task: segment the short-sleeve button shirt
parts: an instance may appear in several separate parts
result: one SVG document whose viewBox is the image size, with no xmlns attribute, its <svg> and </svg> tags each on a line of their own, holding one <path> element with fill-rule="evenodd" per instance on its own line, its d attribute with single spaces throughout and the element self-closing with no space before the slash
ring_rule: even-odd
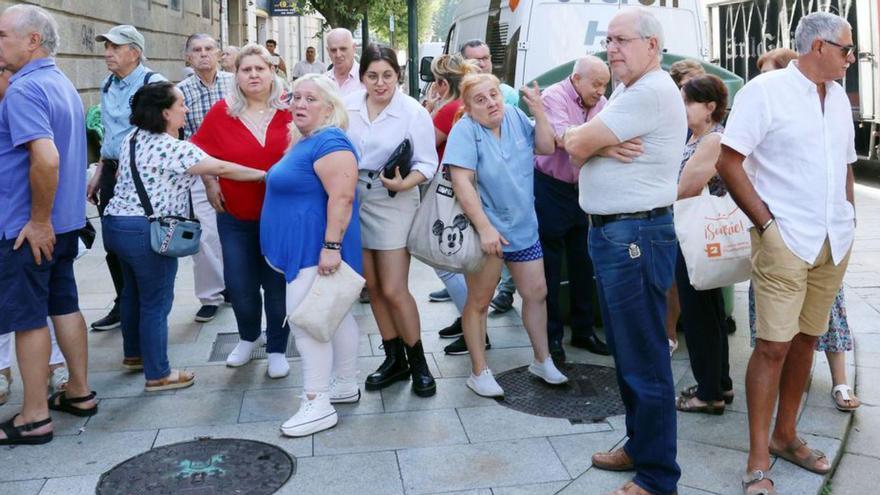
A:
<svg viewBox="0 0 880 495">
<path fill-rule="evenodd" d="M 538 222 L 534 207 L 534 127 L 522 111 L 506 104 L 499 139 L 490 130 L 477 123 L 466 115 L 456 123 L 449 135 L 443 161 L 444 165 L 466 168 L 476 172 L 477 184 L 483 209 L 492 224 L 510 244 L 503 246 L 503 252 L 515 252 L 530 248 L 538 241 Z"/>
<path fill-rule="evenodd" d="M 194 74 L 180 82 L 177 86 L 184 96 L 185 103 L 189 110 L 185 116 L 184 136 L 188 140 L 200 127 L 206 115 L 213 105 L 225 97 L 235 82 L 233 73 L 217 71 L 212 86 L 206 85 L 203 80 Z"/>
<path fill-rule="evenodd" d="M 857 160 L 850 103 L 844 90 L 837 82 L 825 82 L 826 93 L 823 112 L 816 84 L 806 78 L 798 68 L 795 60 L 787 68 L 758 76 L 745 85 L 738 93 L 721 142 L 745 156 L 744 167 L 757 193 L 775 217 L 782 237 L 789 249 L 802 260 L 812 264 L 816 259 L 826 238 L 829 242 L 835 265 L 843 260 L 851 246 L 854 236 L 854 208 L 846 198 L 847 165 Z"/>
<path fill-rule="evenodd" d="M 105 215 L 124 216 L 141 216 L 145 215 L 133 181 L 130 164 L 130 150 L 131 136 L 136 132 L 135 164 L 154 211 L 154 216 L 189 216 L 189 191 L 198 178 L 187 173 L 188 169 L 206 158 L 206 154 L 192 143 L 179 140 L 165 133 L 153 133 L 141 130 L 130 133 L 122 142 L 117 184 L 114 190 L 114 194 L 105 211 Z"/>
<path fill-rule="evenodd" d="M 131 112 L 131 98 L 144 84 L 146 76 L 151 70 L 141 64 L 125 77 L 121 79 L 112 74 L 108 75 L 101 83 L 101 113 L 104 136 L 101 151 L 102 158 L 119 159 L 120 155 L 120 146 L 123 138 L 134 129 L 129 120 Z M 148 83 L 166 81 L 165 77 L 158 73 L 154 73 L 149 78 Z"/>
</svg>

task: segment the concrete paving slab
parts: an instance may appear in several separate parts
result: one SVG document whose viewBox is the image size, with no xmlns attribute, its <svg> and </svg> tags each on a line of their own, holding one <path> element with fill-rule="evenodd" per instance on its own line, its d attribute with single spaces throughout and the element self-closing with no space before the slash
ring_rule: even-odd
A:
<svg viewBox="0 0 880 495">
<path fill-rule="evenodd" d="M 462 490 L 502 486 L 514 486 L 531 483 L 568 480 L 568 474 L 546 439 L 528 439 L 510 441 L 402 450 L 398 454 L 402 478 L 407 494 L 424 494 L 445 490 Z"/>
<path fill-rule="evenodd" d="M 568 482 L 552 482 L 548 483 L 531 484 L 519 486 L 497 487 L 493 487 L 491 491 L 492 495 L 553 495 L 566 486 Z"/>
<path fill-rule="evenodd" d="M 733 411 L 726 410 L 723 416 L 718 416 L 695 413 L 687 413 L 679 412 L 677 417 L 678 435 L 679 440 L 689 440 L 697 443 L 747 452 L 749 443 L 748 432 L 748 419 L 746 414 Z"/>
<path fill-rule="evenodd" d="M 852 413 L 841 412 L 833 408 L 827 408 L 811 406 L 807 406 L 802 411 L 798 423 L 798 431 L 800 432 L 842 440 L 849 428 Z"/>
<path fill-rule="evenodd" d="M 594 453 L 609 451 L 622 444 L 626 434 L 621 430 L 612 430 L 589 433 L 548 437 L 557 455 L 562 461 L 571 477 L 576 478 L 592 467 L 591 457 Z"/>
<path fill-rule="evenodd" d="M 38 495 L 46 480 L 41 479 L 39 480 L 18 481 L 10 482 L 4 482 L 0 483 L 0 493 L 7 495 Z"/>
<path fill-rule="evenodd" d="M 186 368 L 196 374 L 197 384 L 187 389 L 178 390 L 177 394 L 186 395 L 205 393 L 211 391 L 234 391 L 302 387 L 302 368 L 300 359 L 288 359 L 290 370 L 288 377 L 277 379 L 269 378 L 267 374 L 268 365 L 266 360 L 253 360 L 245 366 L 234 368 L 213 365 L 193 366 Z"/>
<path fill-rule="evenodd" d="M 612 427 L 606 422 L 574 425 L 566 419 L 540 417 L 527 414 L 499 405 L 491 405 L 480 407 L 458 408 L 458 414 L 470 440 L 475 443 L 524 438 L 611 431 Z"/>
<path fill-rule="evenodd" d="M 612 492 L 627 482 L 631 480 L 634 475 L 634 472 L 621 472 L 603 471 L 595 468 L 591 468 L 557 492 L 557 495 L 603 495 Z"/>
<path fill-rule="evenodd" d="M 747 454 L 740 451 L 687 440 L 679 440 L 677 460 L 682 470 L 680 484 L 702 490 L 725 495 L 741 495 L 740 480 L 745 470 Z"/>
<path fill-rule="evenodd" d="M 862 403 L 867 405 L 880 406 L 880 368 L 862 366 L 860 363 L 857 367 L 856 392 Z M 860 357 L 859 363 L 863 362 Z M 877 356 L 880 357 L 880 351 Z"/>
<path fill-rule="evenodd" d="M 862 405 L 854 414 L 853 423 L 847 442 L 845 449 L 846 452 L 860 455 L 874 457 L 880 459 L 880 407 Z M 880 471 L 875 472 L 880 476 Z"/>
<path fill-rule="evenodd" d="M 398 469 L 397 457 L 394 452 L 376 452 L 372 453 L 333 456 L 324 456 L 303 458 L 298 461 L 297 472 L 290 481 L 278 491 L 276 495 L 395 495 L 404 494 Z"/>
<path fill-rule="evenodd" d="M 202 437 L 221 438 L 235 438 L 253 440 L 267 443 L 278 446 L 297 458 L 312 456 L 312 437 L 292 438 L 281 435 L 280 430 L 281 421 L 262 422 L 174 428 L 168 428 L 160 430 L 154 446 L 159 446 L 194 440 Z"/>
<path fill-rule="evenodd" d="M 336 427 L 316 436 L 314 440 L 314 455 L 335 455 L 349 453 L 396 450 L 417 447 L 451 445 L 468 443 L 468 439 L 455 411 L 451 409 L 440 410 L 361 415 L 349 416 L 341 419 Z"/>
<path fill-rule="evenodd" d="M 98 415 L 92 417 L 88 424 L 88 431 L 115 432 L 145 430 L 155 430 L 165 428 L 227 424 L 236 423 L 242 402 L 242 392 L 210 392 L 190 395 L 166 395 L 155 397 L 145 397 L 134 401 L 130 399 L 107 399 L 101 401 L 101 409 Z"/>
<path fill-rule="evenodd" d="M 486 353 L 489 368 L 496 374 L 514 368 L 528 365 L 535 358 L 531 348 L 521 347 L 523 348 L 492 349 Z M 440 353 L 435 353 L 434 357 L 442 377 L 468 377 L 471 373 L 471 363 L 468 355 L 450 356 Z"/>
<path fill-rule="evenodd" d="M 411 382 L 398 382 L 381 391 L 382 398 L 386 412 L 392 412 L 439 409 L 490 405 L 495 404 L 495 400 L 482 397 L 475 394 L 465 385 L 466 378 L 437 378 L 437 394 L 427 398 L 419 397 L 409 392 Z"/>
<path fill-rule="evenodd" d="M 852 454 L 846 454 L 843 455 L 835 473 L 832 483 L 832 493 L 837 494 L 869 494 L 877 492 L 877 478 L 876 473 L 880 473 L 880 459 L 874 457 L 870 457 Z"/>
<path fill-rule="evenodd" d="M 60 478 L 53 478 L 48 480 L 38 495 L 94 495 L 100 478 L 99 474 L 86 475 Z"/>
</svg>

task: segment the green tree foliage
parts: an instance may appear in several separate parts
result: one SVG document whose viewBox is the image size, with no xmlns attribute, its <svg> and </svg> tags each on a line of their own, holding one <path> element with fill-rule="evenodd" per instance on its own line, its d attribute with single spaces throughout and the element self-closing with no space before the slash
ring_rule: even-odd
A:
<svg viewBox="0 0 880 495">
<path fill-rule="evenodd" d="M 407 43 L 408 30 L 407 0 L 377 0 L 372 2 L 369 12 L 369 26 L 372 40 L 391 45 L 395 48 L 405 47 Z M 429 39 L 432 28 L 432 19 L 439 5 L 440 0 L 417 0 L 418 6 L 418 38 L 421 42 Z M 389 19 L 392 14 L 394 15 L 394 25 L 395 29 L 393 39 L 390 30 Z"/>
<path fill-rule="evenodd" d="M 360 22 L 363 17 L 363 13 L 374 4 L 386 3 L 382 0 L 347 0 L 343 1 L 335 0 L 307 0 L 304 4 L 304 10 L 307 12 L 319 12 L 324 18 L 327 25 L 334 28 L 341 27 L 353 30 L 357 28 Z"/>
<path fill-rule="evenodd" d="M 451 26 L 453 15 L 461 0 L 439 0 L 439 4 L 432 20 L 432 31 L 433 29 L 432 40 L 444 41 Z"/>
</svg>

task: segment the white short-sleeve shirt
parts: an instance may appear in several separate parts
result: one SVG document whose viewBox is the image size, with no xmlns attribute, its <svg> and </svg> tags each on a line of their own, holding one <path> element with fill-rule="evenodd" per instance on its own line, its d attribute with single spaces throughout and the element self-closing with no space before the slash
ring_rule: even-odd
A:
<svg viewBox="0 0 880 495">
<path fill-rule="evenodd" d="M 347 135 L 356 148 L 359 158 L 359 169 L 373 171 L 381 169 L 398 145 L 409 137 L 413 148 L 412 170 L 421 172 L 429 181 L 438 169 L 438 156 L 435 144 L 434 126 L 429 113 L 414 99 L 403 93 L 400 88 L 396 88 L 391 100 L 387 107 L 371 122 L 366 102 L 366 91 L 355 92 L 345 97 L 345 106 L 349 116 L 349 125 Z"/>
<path fill-rule="evenodd" d="M 354 62 L 345 81 L 340 85 L 335 76 L 333 69 L 328 70 L 325 74 L 334 84 L 338 89 L 340 94 L 343 98 L 348 95 L 365 89 L 359 77 L 359 64 Z"/>
<path fill-rule="evenodd" d="M 797 256 L 808 263 L 814 263 L 827 236 L 829 240 L 834 264 L 841 262 L 851 246 L 854 236 L 854 208 L 846 199 L 847 164 L 857 161 L 851 106 L 844 89 L 836 82 L 825 82 L 826 92 L 823 112 L 816 84 L 806 78 L 793 60 L 787 68 L 760 75 L 745 85 L 738 93 L 721 142 L 744 156 L 744 168 L 756 191 L 774 216 L 787 247 Z"/>
</svg>

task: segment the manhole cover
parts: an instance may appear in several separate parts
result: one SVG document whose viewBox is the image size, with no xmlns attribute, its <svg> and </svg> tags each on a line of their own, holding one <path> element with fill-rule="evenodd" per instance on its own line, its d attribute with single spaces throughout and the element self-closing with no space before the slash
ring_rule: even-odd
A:
<svg viewBox="0 0 880 495">
<path fill-rule="evenodd" d="M 218 333 L 212 347 L 211 354 L 208 361 L 211 362 L 225 361 L 230 352 L 235 348 L 239 341 L 239 335 L 236 331 L 231 333 Z M 291 334 L 288 339 L 288 343 L 285 354 L 287 358 L 300 357 L 295 346 L 294 338 Z M 265 340 L 263 343 L 255 348 L 252 355 L 252 359 L 267 359 Z"/>
<path fill-rule="evenodd" d="M 513 369 L 497 375 L 496 379 L 505 392 L 503 399 L 497 400 L 500 404 L 518 411 L 539 416 L 569 419 L 573 423 L 588 423 L 601 421 L 610 416 L 623 414 L 625 410 L 619 392 L 615 368 L 577 363 L 567 363 L 560 369 L 569 379 L 568 384 L 552 387 L 530 373 L 527 366 Z"/>
<path fill-rule="evenodd" d="M 102 475 L 96 489 L 97 495 L 170 495 L 174 494 L 197 495 L 241 494 L 256 495 L 275 493 L 295 472 L 295 459 L 276 446 L 261 442 L 239 439 L 200 439 L 155 448 L 121 463 Z"/>
</svg>

